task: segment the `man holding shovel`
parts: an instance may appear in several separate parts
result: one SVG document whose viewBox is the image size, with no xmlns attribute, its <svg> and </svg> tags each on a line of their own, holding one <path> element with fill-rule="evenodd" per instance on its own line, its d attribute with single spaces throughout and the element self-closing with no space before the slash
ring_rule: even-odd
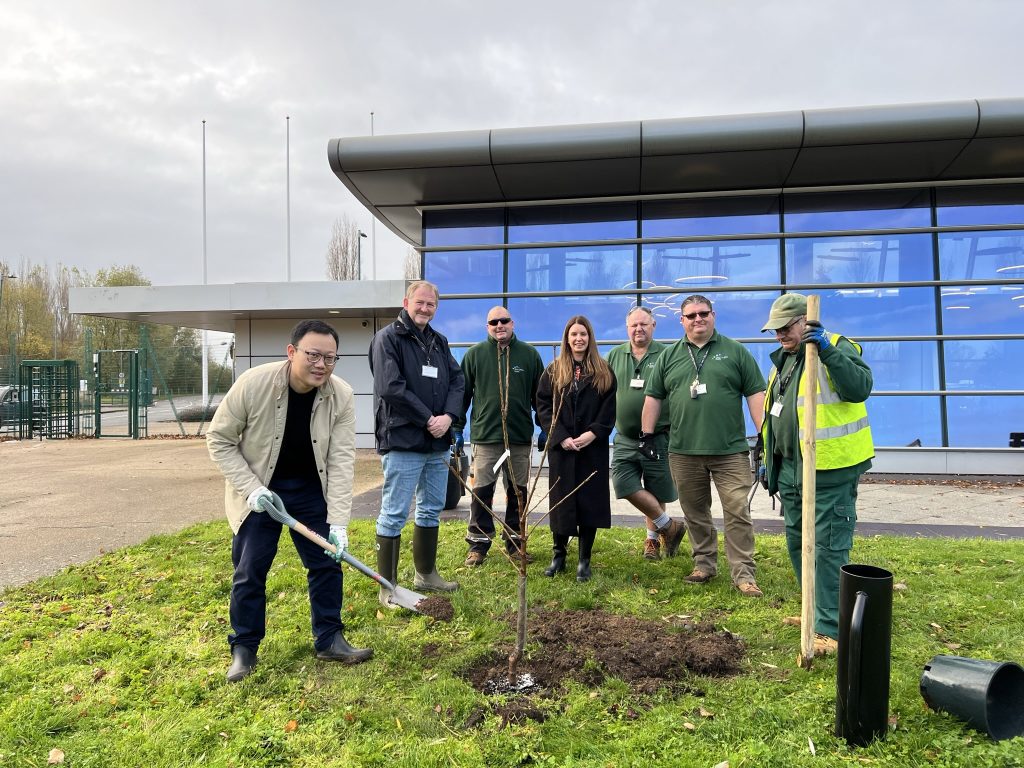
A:
<svg viewBox="0 0 1024 768">
<path fill-rule="evenodd" d="M 207 434 L 208 452 L 226 478 L 225 510 L 234 535 L 232 543 L 233 579 L 230 604 L 232 662 L 227 673 L 228 682 L 237 682 L 249 675 L 256 663 L 258 647 L 265 634 L 266 579 L 278 547 L 282 524 L 261 512 L 261 501 L 273 501 L 272 489 L 281 498 L 290 515 L 343 550 L 347 547 L 347 527 L 351 511 L 355 450 L 355 417 L 353 391 L 349 384 L 331 374 L 337 360 L 338 336 L 334 328 L 320 320 L 298 322 L 292 332 L 286 361 L 260 365 L 241 374 L 218 407 Z M 316 656 L 320 659 L 357 664 L 374 656 L 371 649 L 354 649 L 344 638 L 341 617 L 343 579 L 339 563 L 321 547 L 292 531 L 292 540 L 306 569 Z"/>
<path fill-rule="evenodd" d="M 781 347 L 771 354 L 773 365 L 769 375 L 763 427 L 767 489 L 782 499 L 788 552 L 799 582 L 802 577 L 802 463 L 803 401 L 807 388 L 804 350 L 806 344 L 815 344 L 819 351 L 818 399 L 816 430 L 814 604 L 814 652 L 817 656 L 835 652 L 838 647 L 838 611 L 840 567 L 848 563 L 856 519 L 855 505 L 859 478 L 871 465 L 873 445 L 865 404 L 874 383 L 870 369 L 861 357 L 861 345 L 838 334 L 826 332 L 820 323 L 806 320 L 807 298 L 791 292 L 774 301 L 762 332 L 774 331 Z M 786 619 L 787 623 L 798 623 L 797 619 Z"/>
</svg>

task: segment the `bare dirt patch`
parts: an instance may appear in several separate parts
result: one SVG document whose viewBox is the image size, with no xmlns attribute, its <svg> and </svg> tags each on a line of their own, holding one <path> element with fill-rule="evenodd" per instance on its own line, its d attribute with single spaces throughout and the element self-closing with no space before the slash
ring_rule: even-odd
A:
<svg viewBox="0 0 1024 768">
<path fill-rule="evenodd" d="M 529 674 L 533 686 L 530 690 L 548 697 L 558 697 L 570 680 L 591 687 L 600 685 L 606 678 L 616 678 L 628 683 L 636 693 L 652 693 L 665 689 L 678 692 L 689 690 L 687 684 L 694 674 L 709 677 L 726 677 L 739 673 L 746 648 L 737 637 L 726 631 L 716 630 L 712 625 L 683 622 L 673 625 L 600 611 L 567 611 L 545 610 L 532 613 L 528 625 L 527 658 L 521 663 L 518 671 L 521 678 Z M 503 681 L 507 691 L 517 687 L 508 680 L 507 656 L 512 651 L 510 647 L 495 652 L 465 671 L 464 676 L 474 687 L 483 692 L 501 690 Z"/>
</svg>

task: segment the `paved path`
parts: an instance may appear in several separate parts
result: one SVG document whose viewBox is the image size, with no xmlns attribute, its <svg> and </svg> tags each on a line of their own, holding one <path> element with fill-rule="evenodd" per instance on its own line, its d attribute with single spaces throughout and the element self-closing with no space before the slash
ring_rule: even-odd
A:
<svg viewBox="0 0 1024 768">
<path fill-rule="evenodd" d="M 197 522 L 223 519 L 223 480 L 208 456 L 204 440 L 112 440 L 0 441 L 0 588 L 22 584 L 120 547 L 138 543 L 155 534 L 174 532 Z M 904 479 L 899 482 L 870 481 L 860 485 L 858 534 L 888 533 L 922 536 L 972 536 L 1024 538 L 1024 488 L 1021 483 L 999 483 L 984 479 L 952 483 L 929 483 Z M 781 519 L 764 492 L 759 488 L 751 508 L 758 531 L 780 531 Z M 379 489 L 357 495 L 353 509 L 358 518 L 374 518 L 379 508 Z M 642 517 L 626 502 L 617 501 L 613 508 L 615 525 L 642 526 Z M 365 487 L 372 485 L 378 462 L 370 455 L 361 458 Z M 445 514 L 446 519 L 466 519 L 470 502 L 464 497 L 456 509 Z M 677 503 L 670 508 L 673 515 L 680 515 Z M 225 543 L 231 536 L 225 522 Z M 547 486 L 542 477 L 540 494 Z"/>
</svg>

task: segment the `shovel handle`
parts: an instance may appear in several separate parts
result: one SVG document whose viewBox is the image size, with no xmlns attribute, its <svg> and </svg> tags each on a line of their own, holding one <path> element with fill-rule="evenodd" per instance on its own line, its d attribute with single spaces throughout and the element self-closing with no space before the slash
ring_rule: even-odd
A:
<svg viewBox="0 0 1024 768">
<path fill-rule="evenodd" d="M 274 519 L 311 541 L 321 546 L 333 554 L 338 554 L 337 547 L 304 524 L 298 521 L 286 512 L 268 503 L 262 508 Z M 394 592 L 396 587 L 379 574 L 343 550 L 340 554 L 341 559 L 378 583 L 384 589 Z"/>
</svg>

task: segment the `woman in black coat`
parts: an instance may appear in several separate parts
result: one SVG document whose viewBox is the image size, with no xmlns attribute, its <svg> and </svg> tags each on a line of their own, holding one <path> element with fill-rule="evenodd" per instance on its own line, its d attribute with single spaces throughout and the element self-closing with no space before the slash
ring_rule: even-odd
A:
<svg viewBox="0 0 1024 768">
<path fill-rule="evenodd" d="M 548 434 L 550 527 L 553 535 L 553 560 L 544 575 L 552 576 L 564 570 L 569 536 L 577 536 L 579 543 L 578 581 L 588 581 L 591 576 L 590 560 L 597 528 L 611 528 L 611 513 L 609 487 L 609 437 L 615 422 L 615 378 L 608 364 L 599 356 L 591 322 L 580 314 L 569 319 L 563 332 L 559 357 L 547 367 L 540 380 L 537 395 L 537 408 L 539 424 Z"/>
</svg>

